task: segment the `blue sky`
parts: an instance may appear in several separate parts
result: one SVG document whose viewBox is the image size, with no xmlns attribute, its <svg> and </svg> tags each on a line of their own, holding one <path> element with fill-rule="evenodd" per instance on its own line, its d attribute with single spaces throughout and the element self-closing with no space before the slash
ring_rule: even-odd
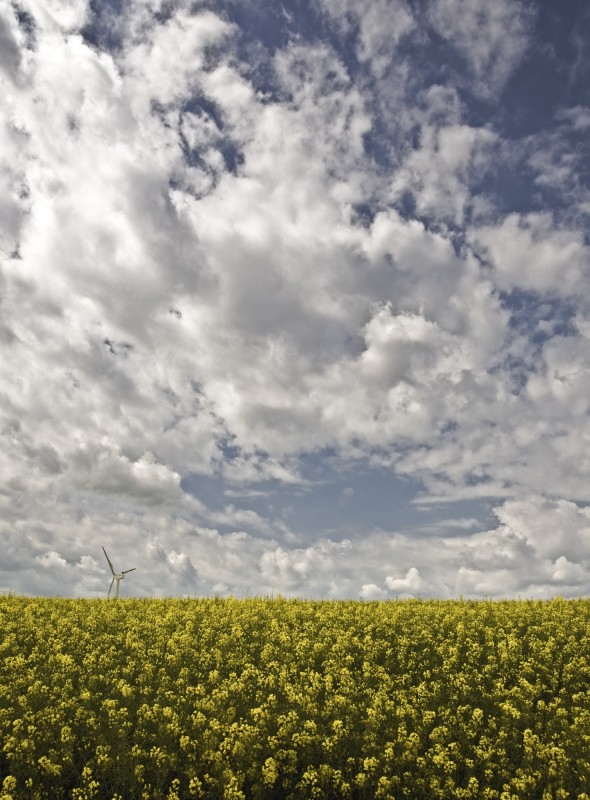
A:
<svg viewBox="0 0 590 800">
<path fill-rule="evenodd" d="M 508 0 L 352 0 L 177 2 L 154 0 L 16 0 L 0 9 L 0 531 L 0 589 L 43 595 L 101 596 L 110 585 L 101 544 L 120 568 L 137 567 L 121 590 L 137 596 L 277 593 L 305 597 L 577 596 L 590 590 L 590 424 L 590 189 L 590 7 L 580 0 L 555 3 Z"/>
</svg>

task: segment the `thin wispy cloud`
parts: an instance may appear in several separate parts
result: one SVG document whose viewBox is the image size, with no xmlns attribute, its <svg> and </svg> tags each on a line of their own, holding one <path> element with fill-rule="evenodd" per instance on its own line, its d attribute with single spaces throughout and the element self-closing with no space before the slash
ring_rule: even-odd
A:
<svg viewBox="0 0 590 800">
<path fill-rule="evenodd" d="M 589 119 L 588 58 L 578 33 L 588 21 L 582 0 L 561 11 L 515 0 L 469 3 L 452 0 L 316 0 L 304 10 L 296 3 L 86 2 L 19 0 L 0 9 L 0 531 L 3 544 L 0 586 L 27 593 L 93 595 L 109 588 L 100 546 L 139 567 L 123 590 L 139 594 L 274 593 L 321 597 L 576 595 L 590 588 L 588 512 L 590 371 Z"/>
</svg>

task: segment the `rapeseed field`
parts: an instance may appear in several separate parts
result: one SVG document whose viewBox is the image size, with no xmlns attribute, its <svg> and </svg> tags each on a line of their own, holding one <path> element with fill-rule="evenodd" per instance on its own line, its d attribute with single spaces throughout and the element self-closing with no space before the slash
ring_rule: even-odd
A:
<svg viewBox="0 0 590 800">
<path fill-rule="evenodd" d="M 487 800 L 590 799 L 590 602 L 585 600 L 519 601 L 312 601 L 273 599 L 64 600 L 5 597 L 0 599 L 0 800 L 19 800 L 337 800 L 481 798 Z"/>
</svg>

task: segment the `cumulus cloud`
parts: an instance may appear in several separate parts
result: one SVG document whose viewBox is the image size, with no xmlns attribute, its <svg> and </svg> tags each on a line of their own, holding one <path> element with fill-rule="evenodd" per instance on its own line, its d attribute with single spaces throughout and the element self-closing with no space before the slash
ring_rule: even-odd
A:
<svg viewBox="0 0 590 800">
<path fill-rule="evenodd" d="M 0 66 L 8 77 L 14 82 L 17 78 L 21 62 L 21 54 L 18 40 L 19 32 L 14 13 L 9 13 L 13 10 L 6 9 L 0 16 Z"/>
<path fill-rule="evenodd" d="M 549 213 L 536 212 L 523 215 L 509 214 L 499 225 L 478 227 L 472 234 L 475 246 L 495 269 L 494 282 L 500 289 L 524 288 L 542 293 L 551 292 L 572 295 L 579 291 L 586 277 L 590 254 L 581 231 L 568 229 L 557 224 Z"/>
<path fill-rule="evenodd" d="M 36 593 L 101 596 L 109 589 L 110 573 L 99 546 L 104 542 L 117 568 L 138 567 L 122 588 L 122 592 L 147 597 L 156 594 L 193 595 L 206 593 L 258 594 L 333 598 L 344 597 L 375 599 L 416 596 L 465 597 L 522 595 L 527 597 L 576 596 L 589 590 L 587 551 L 590 527 L 587 509 L 573 503 L 532 496 L 518 501 L 509 501 L 497 507 L 498 526 L 485 532 L 421 536 L 391 532 L 372 532 L 361 539 L 336 542 L 323 537 L 308 546 L 291 545 L 283 538 L 265 538 L 237 530 L 226 533 L 162 511 L 144 509 L 141 514 L 123 507 L 109 512 L 97 505 L 83 517 L 60 508 L 39 508 L 40 518 L 30 511 L 26 524 L 2 527 L 5 555 L 0 573 L 0 585 Z"/>
<path fill-rule="evenodd" d="M 421 578 L 418 568 L 410 567 L 404 578 L 395 578 L 391 576 L 387 576 L 386 581 L 387 588 L 394 594 L 404 597 L 410 597 L 422 590 L 429 588 L 428 583 Z"/>
<path fill-rule="evenodd" d="M 423 125 L 421 133 L 420 147 L 410 153 L 399 172 L 395 175 L 392 188 L 393 198 L 410 192 L 415 200 L 417 213 L 427 215 L 459 225 L 463 224 L 466 212 L 474 205 L 474 199 L 470 190 L 470 183 L 476 175 L 488 166 L 496 139 L 495 133 L 483 128 L 474 129 L 464 125 L 449 125 L 437 128 L 429 125 Z"/>
</svg>

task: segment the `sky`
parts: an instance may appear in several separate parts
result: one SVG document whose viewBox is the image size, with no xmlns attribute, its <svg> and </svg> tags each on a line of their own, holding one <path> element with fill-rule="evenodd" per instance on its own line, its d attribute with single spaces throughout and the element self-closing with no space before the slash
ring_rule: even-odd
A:
<svg viewBox="0 0 590 800">
<path fill-rule="evenodd" d="M 583 0 L 222 0 L 1 0 L 0 10 L 0 591 L 46 596 L 105 597 L 111 578 L 102 545 L 117 569 L 137 568 L 121 584 L 121 596 L 277 595 L 316 598 L 576 597 L 590 592 L 590 9 Z"/>
</svg>

